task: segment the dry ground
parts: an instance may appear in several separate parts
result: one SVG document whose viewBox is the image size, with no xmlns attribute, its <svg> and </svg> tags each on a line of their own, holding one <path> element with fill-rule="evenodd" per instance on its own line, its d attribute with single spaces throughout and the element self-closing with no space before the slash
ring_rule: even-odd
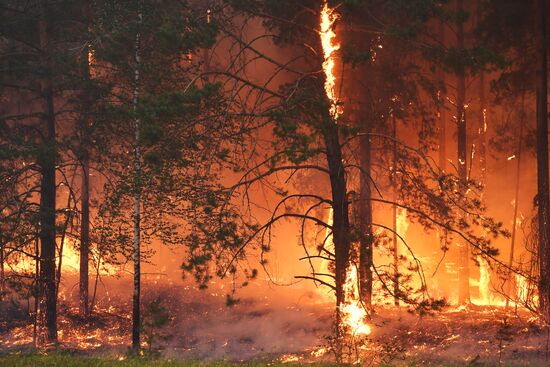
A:
<svg viewBox="0 0 550 367">
<path fill-rule="evenodd" d="M 159 292 L 156 284 L 157 294 L 169 311 L 170 323 L 155 332 L 160 334 L 153 345 L 166 358 L 185 360 L 247 362 L 253 360 L 333 363 L 332 354 L 324 349 L 327 345 L 327 336 L 331 335 L 331 306 L 314 302 L 319 298 L 314 294 L 307 294 L 292 300 L 279 296 L 256 298 L 243 298 L 239 304 L 228 308 L 221 296 L 182 289 L 178 291 L 170 287 Z M 498 365 L 499 357 L 502 365 L 525 366 L 548 366 L 548 330 L 539 326 L 536 319 L 526 311 L 506 312 L 500 307 L 472 307 L 465 309 L 447 309 L 442 312 L 422 316 L 411 313 L 404 309 L 380 308 L 373 319 L 373 333 L 367 340 L 357 341 L 356 349 L 363 364 L 420 365 Z M 104 301 L 97 313 L 87 324 L 77 316 L 77 310 L 66 301 L 60 303 L 60 332 L 61 348 L 85 356 L 96 356 L 118 358 L 126 353 L 130 340 L 129 300 L 117 300 L 111 297 L 109 306 Z M 12 318 L 4 317 L 0 324 L 0 349 L 3 353 L 32 352 L 32 326 L 20 312 Z M 354 352 L 348 361 L 354 361 L 357 356 Z M 3 308 L 4 314 L 16 311 Z M 143 301 L 148 303 L 152 296 Z"/>
</svg>

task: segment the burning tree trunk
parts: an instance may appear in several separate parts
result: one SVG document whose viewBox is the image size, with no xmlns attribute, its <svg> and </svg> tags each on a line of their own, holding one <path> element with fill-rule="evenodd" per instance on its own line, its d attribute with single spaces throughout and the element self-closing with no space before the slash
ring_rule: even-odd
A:
<svg viewBox="0 0 550 367">
<path fill-rule="evenodd" d="M 57 343 L 57 313 L 55 255 L 56 249 L 56 139 L 56 122 L 54 106 L 53 88 L 51 78 L 51 65 L 49 52 L 50 42 L 50 21 L 46 1 L 40 1 L 40 18 L 38 24 L 41 53 L 41 62 L 44 69 L 44 73 L 40 81 L 40 87 L 44 105 L 43 120 L 45 127 L 43 134 L 43 152 L 38 159 L 42 175 L 40 186 L 40 207 L 39 211 L 40 225 L 40 241 L 41 245 L 40 254 L 40 306 L 46 329 L 45 338 L 46 343 Z"/>
<path fill-rule="evenodd" d="M 133 307 L 132 320 L 132 348 L 136 353 L 140 348 L 140 283 L 141 231 L 140 227 L 141 221 L 140 203 L 141 199 L 141 158 L 140 135 L 140 120 L 137 115 L 140 95 L 140 76 L 141 54 L 140 34 L 143 17 L 141 6 L 141 1 L 137 0 L 138 18 L 135 42 L 134 57 L 135 66 L 134 73 L 133 110 L 135 117 L 134 123 L 135 135 L 134 160 L 134 211 L 133 215 L 134 233 L 134 246 L 133 251 L 134 273 Z"/>
<path fill-rule="evenodd" d="M 550 234 L 549 212 L 550 206 L 549 189 L 548 140 L 547 79 L 548 75 L 547 66 L 547 40 L 546 17 L 546 0 L 538 0 L 536 13 L 537 57 L 536 104 L 537 134 L 537 175 L 538 191 L 537 195 L 538 207 L 538 243 L 540 276 L 539 283 L 539 300 L 540 312 L 547 322 L 550 321 L 550 248 L 549 242 Z"/>
<path fill-rule="evenodd" d="M 336 308 L 336 320 L 338 333 L 341 326 L 341 307 L 345 301 L 345 286 L 350 258 L 350 226 L 347 195 L 347 186 L 340 139 L 340 133 L 337 121 L 341 113 L 335 92 L 334 57 L 334 52 L 338 50 L 340 46 L 334 42 L 335 34 L 333 28 L 337 16 L 325 1 L 321 10 L 320 25 L 320 39 L 324 57 L 322 66 L 325 76 L 324 88 L 326 99 L 328 103 L 323 114 L 322 128 L 330 179 L 333 215 L 332 234 L 334 249 Z"/>
<path fill-rule="evenodd" d="M 458 161 L 459 189 L 462 196 L 466 195 L 467 175 L 467 126 L 465 105 L 466 91 L 466 83 L 465 66 L 460 64 L 457 76 L 457 99 L 456 103 L 457 111 Z M 469 251 L 468 244 L 463 241 L 459 245 L 459 291 L 458 300 L 459 304 L 465 304 L 470 302 L 469 279 Z M 464 26 L 463 21 L 459 20 L 457 27 L 457 45 L 459 50 L 464 50 Z M 462 14 L 464 10 L 463 4 L 463 0 L 457 0 L 457 13 Z"/>
</svg>

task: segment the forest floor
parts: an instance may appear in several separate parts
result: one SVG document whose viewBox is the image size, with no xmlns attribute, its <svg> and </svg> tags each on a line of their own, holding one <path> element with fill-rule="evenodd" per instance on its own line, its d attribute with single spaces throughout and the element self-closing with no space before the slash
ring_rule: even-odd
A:
<svg viewBox="0 0 550 367">
<path fill-rule="evenodd" d="M 243 363 L 247 365 L 271 365 L 281 363 L 333 363 L 334 359 L 329 349 L 332 319 L 332 305 L 315 303 L 318 298 L 317 294 L 303 295 L 291 302 L 283 297 L 244 298 L 235 306 L 227 308 L 222 295 L 200 293 L 190 297 L 187 289 L 184 297 L 168 286 L 165 292 L 156 294 L 169 311 L 170 319 L 168 325 L 143 331 L 144 347 L 157 351 L 165 360 L 144 365 L 159 366 L 221 366 L 231 363 Z M 511 309 L 506 313 L 502 307 L 484 306 L 472 306 L 467 308 L 448 308 L 440 312 L 427 315 L 414 314 L 403 308 L 380 308 L 372 321 L 372 334 L 367 338 L 350 342 L 353 347 L 347 358 L 348 362 L 361 361 L 363 365 L 432 366 L 549 366 L 549 333 L 528 311 Z M 33 327 L 22 313 L 19 319 L 14 310 L 0 310 L 0 356 L 0 366 L 142 366 L 143 361 L 116 361 L 125 357 L 128 349 L 130 330 L 129 303 L 111 301 L 109 306 L 105 303 L 99 305 L 93 318 L 86 323 L 78 316 L 77 308 L 61 300 L 59 310 L 59 337 L 62 350 L 71 356 L 41 357 L 33 354 Z M 49 363 L 47 358 L 69 358 L 66 363 L 58 364 Z M 145 315 L 151 298 L 144 300 Z M 88 358 L 107 358 L 93 362 Z M 146 342 L 153 336 L 152 346 Z M 2 320 L 1 314 L 10 315 Z M 202 361 L 195 364 L 186 361 Z"/>
<path fill-rule="evenodd" d="M 0 357 L 0 366 L 4 367 L 103 367 L 265 367 L 263 366 L 278 367 L 283 365 L 281 364 L 262 362 L 253 362 L 237 364 L 222 361 L 205 363 L 194 361 L 182 361 L 162 359 L 154 359 L 132 358 L 122 360 L 116 359 L 75 356 L 70 354 L 41 355 L 35 354 L 28 354 L 26 355 L 13 355 Z M 316 364 L 311 367 L 329 367 L 332 365 L 324 364 Z"/>
</svg>

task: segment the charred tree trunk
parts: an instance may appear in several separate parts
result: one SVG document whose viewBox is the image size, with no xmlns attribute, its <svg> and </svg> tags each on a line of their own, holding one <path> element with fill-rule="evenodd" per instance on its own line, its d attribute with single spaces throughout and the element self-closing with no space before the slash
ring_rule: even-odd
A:
<svg viewBox="0 0 550 367">
<path fill-rule="evenodd" d="M 89 315 L 89 262 L 90 240 L 90 184 L 89 165 L 90 165 L 88 148 L 89 144 L 87 130 L 90 123 L 90 106 L 92 102 L 88 92 L 87 87 L 91 78 L 90 67 L 90 46 L 88 45 L 81 56 L 82 75 L 85 82 L 85 86 L 81 97 L 82 107 L 80 147 L 82 177 L 81 182 L 81 225 L 80 240 L 79 263 L 79 310 L 82 317 L 87 318 Z M 86 0 L 83 6 L 82 12 L 86 25 L 90 25 L 91 20 L 89 4 Z"/>
<path fill-rule="evenodd" d="M 137 28 L 135 41 L 134 58 L 135 65 L 134 74 L 133 109 L 135 116 L 134 126 L 135 132 L 134 163 L 134 211 L 133 215 L 134 233 L 134 246 L 133 251 L 134 273 L 133 307 L 132 320 L 132 351 L 137 352 L 140 348 L 140 302 L 141 284 L 140 280 L 141 276 L 140 270 L 141 250 L 141 185 L 141 173 L 142 169 L 141 160 L 140 131 L 140 120 L 137 115 L 140 95 L 140 88 L 141 44 L 141 27 L 143 16 L 141 6 L 141 1 L 137 0 L 138 16 Z"/>
<path fill-rule="evenodd" d="M 81 223 L 80 246 L 79 287 L 79 296 L 80 312 L 83 317 L 87 318 L 89 315 L 89 252 L 90 238 L 89 234 L 90 226 L 90 220 L 89 211 L 90 207 L 89 194 L 90 190 L 89 179 L 89 160 L 87 156 L 87 152 L 83 152 L 82 167 L 81 198 Z"/>
<path fill-rule="evenodd" d="M 370 123 L 367 122 L 367 127 L 364 135 L 359 138 L 360 150 L 359 148 L 361 171 L 360 177 L 359 200 L 359 229 L 360 233 L 359 264 L 359 290 L 361 300 L 366 307 L 372 307 L 372 296 L 373 276 L 372 272 L 373 260 L 373 241 L 372 226 L 371 177 L 371 143 L 369 134 L 370 130 Z M 363 117 L 367 114 L 361 113 L 360 116 Z"/>
<path fill-rule="evenodd" d="M 0 240 L 0 300 L 3 300 L 5 288 L 5 266 L 4 261 L 5 263 L 4 254 L 4 242 Z M 0 236 L 1 238 L 1 233 Z"/>
<path fill-rule="evenodd" d="M 467 125 L 465 105 L 466 93 L 466 78 L 464 65 L 460 65 L 457 75 L 457 120 L 458 152 L 458 173 L 460 181 L 460 195 L 466 195 L 467 175 Z M 468 244 L 463 241 L 459 245 L 459 287 L 458 304 L 465 304 L 470 303 L 469 276 L 469 251 Z M 464 24 L 459 19 L 457 27 L 457 46 L 459 50 L 463 50 L 465 46 L 464 35 Z M 464 12 L 463 0 L 457 0 L 457 12 L 460 13 Z"/>
<path fill-rule="evenodd" d="M 347 196 L 347 188 L 344 165 L 343 167 L 341 146 L 339 140 L 339 131 L 338 127 L 327 114 L 325 118 L 327 127 L 324 134 L 324 138 L 326 147 L 326 154 L 330 175 L 330 180 L 332 196 L 333 220 L 333 227 L 332 231 L 335 255 L 335 273 L 336 303 L 337 311 L 345 299 L 343 287 L 345 283 L 347 270 L 350 258 L 350 227 Z"/>
<path fill-rule="evenodd" d="M 45 340 L 48 344 L 57 342 L 56 277 L 55 258 L 56 248 L 56 133 L 53 88 L 51 78 L 51 62 L 49 53 L 50 37 L 50 22 L 46 1 L 40 1 L 41 12 L 38 26 L 41 52 L 41 61 L 44 71 L 40 81 L 41 95 L 43 101 L 44 109 L 42 118 L 44 127 L 43 136 L 43 150 L 38 161 L 42 174 L 40 186 L 40 206 L 39 210 L 40 226 L 40 241 L 41 245 L 40 254 L 40 295 L 41 312 L 44 318 L 45 332 Z"/>
<path fill-rule="evenodd" d="M 537 46 L 537 66 L 536 99 L 537 139 L 537 175 L 538 191 L 537 195 L 538 207 L 538 243 L 540 276 L 539 283 L 539 305 L 541 314 L 548 323 L 550 319 L 550 249 L 549 240 L 550 236 L 549 209 L 550 205 L 549 190 L 548 141 L 548 121 L 547 90 L 548 84 L 547 55 L 546 0 L 537 0 L 536 24 Z"/>
</svg>

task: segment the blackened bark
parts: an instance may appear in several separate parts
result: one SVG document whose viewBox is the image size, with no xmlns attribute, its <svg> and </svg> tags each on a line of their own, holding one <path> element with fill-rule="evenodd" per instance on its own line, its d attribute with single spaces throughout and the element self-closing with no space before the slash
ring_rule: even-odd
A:
<svg viewBox="0 0 550 367">
<path fill-rule="evenodd" d="M 79 310 L 82 317 L 87 318 L 89 315 L 89 260 L 90 238 L 90 193 L 89 158 L 87 129 L 90 123 L 90 106 L 92 102 L 87 89 L 91 77 L 90 70 L 90 62 L 89 55 L 91 51 L 89 44 L 81 55 L 82 75 L 85 82 L 81 97 L 82 106 L 81 127 L 80 155 L 82 168 L 81 191 L 81 230 L 80 234 L 79 269 Z M 88 1 L 84 1 L 82 9 L 84 22 L 88 28 L 91 22 L 90 5 Z"/>
<path fill-rule="evenodd" d="M 140 349 L 140 340 L 141 322 L 140 313 L 141 275 L 140 271 L 141 249 L 141 174 L 142 169 L 141 160 L 140 131 L 141 125 L 140 120 L 137 115 L 138 105 L 139 105 L 141 76 L 140 72 L 141 62 L 141 27 L 143 16 L 141 6 L 141 0 L 137 0 L 138 18 L 136 36 L 135 40 L 134 59 L 135 64 L 134 75 L 133 108 L 133 112 L 136 114 L 134 124 L 135 137 L 134 158 L 134 211 L 133 215 L 134 233 L 134 246 L 133 251 L 134 273 L 133 309 L 132 316 L 132 350 L 137 353 Z"/>
<path fill-rule="evenodd" d="M 45 328 L 45 340 L 48 344 L 57 342 L 56 277 L 55 261 L 56 245 L 56 152 L 56 132 L 53 90 L 51 78 L 51 65 L 49 51 L 49 33 L 50 21 L 46 1 L 40 1 L 41 12 L 38 26 L 41 52 L 41 62 L 43 69 L 43 74 L 40 81 L 41 94 L 43 101 L 43 109 L 43 150 L 38 159 L 42 175 L 40 187 L 41 192 L 39 213 L 40 223 L 40 277 L 40 297 Z"/>
<path fill-rule="evenodd" d="M 2 301 L 5 288 L 4 286 L 5 282 L 5 270 L 4 261 L 5 263 L 4 256 L 4 246 L 3 242 L 0 242 L 0 301 L 1 299 Z"/>
<path fill-rule="evenodd" d="M 83 152 L 82 168 L 81 197 L 81 222 L 80 247 L 79 286 L 79 291 L 80 313 L 85 318 L 89 316 L 89 251 L 90 239 L 89 235 L 90 223 L 89 210 L 90 206 L 89 197 L 89 192 L 90 188 L 89 181 L 89 161 L 87 156 L 87 152 Z"/>
<path fill-rule="evenodd" d="M 546 0 L 537 0 L 536 22 L 537 48 L 537 66 L 536 99 L 537 139 L 537 175 L 538 191 L 537 195 L 538 207 L 538 240 L 540 279 L 539 280 L 539 305 L 541 314 L 548 323 L 550 319 L 550 249 L 549 240 L 550 236 L 549 209 L 550 205 L 549 190 L 548 141 L 548 121 L 547 90 L 548 84 L 547 57 Z"/>
<path fill-rule="evenodd" d="M 339 132 L 338 127 L 334 121 L 329 117 L 327 108 L 324 137 L 326 148 L 326 154 L 330 175 L 330 180 L 332 196 L 333 218 L 333 239 L 335 255 L 335 276 L 336 298 L 336 305 L 338 310 L 345 299 L 343 288 L 346 279 L 346 275 L 350 257 L 350 229 L 345 172 L 342 159 L 342 153 L 339 138 Z"/>
<path fill-rule="evenodd" d="M 369 122 L 367 127 L 364 135 L 360 137 L 360 150 L 359 148 L 361 171 L 360 177 L 359 200 L 359 229 L 360 233 L 359 262 L 359 289 L 361 300 L 365 306 L 372 307 L 372 293 L 373 277 L 372 273 L 373 259 L 373 241 L 372 226 L 371 175 L 371 148 Z M 362 112 L 361 116 L 366 116 Z"/>
</svg>

